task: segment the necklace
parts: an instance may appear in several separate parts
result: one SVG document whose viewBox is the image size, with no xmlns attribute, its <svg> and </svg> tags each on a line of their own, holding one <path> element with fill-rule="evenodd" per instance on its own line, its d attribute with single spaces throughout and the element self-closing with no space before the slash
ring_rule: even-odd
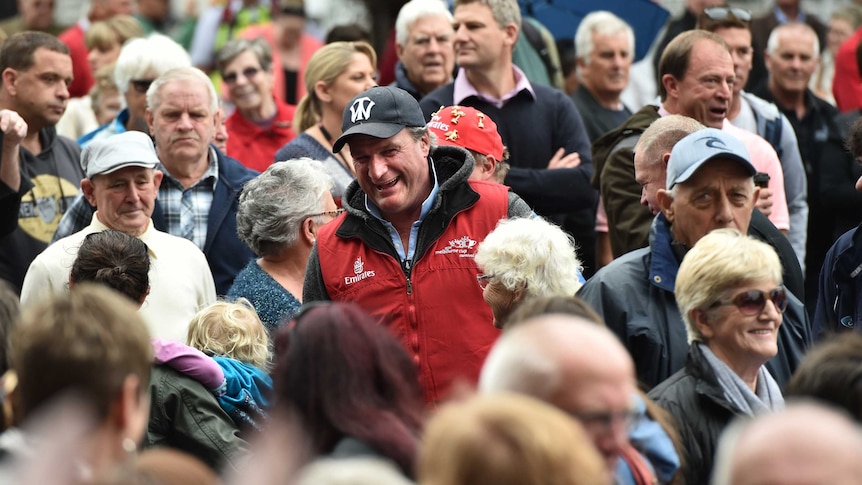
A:
<svg viewBox="0 0 862 485">
<path fill-rule="evenodd" d="M 347 170 L 352 176 L 354 174 L 352 166 L 341 152 L 337 153 L 333 153 L 333 154 Z M 318 127 L 324 137 L 332 147 L 334 141 L 332 136 L 324 126 L 322 123 L 318 123 Z"/>
</svg>

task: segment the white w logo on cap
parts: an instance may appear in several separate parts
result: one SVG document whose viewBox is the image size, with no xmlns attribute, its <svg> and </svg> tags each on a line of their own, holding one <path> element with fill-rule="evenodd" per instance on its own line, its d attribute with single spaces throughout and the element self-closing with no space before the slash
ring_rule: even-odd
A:
<svg viewBox="0 0 862 485">
<path fill-rule="evenodd" d="M 354 101 L 350 108 L 351 116 L 351 122 L 354 123 L 361 121 L 368 120 L 370 117 L 372 108 L 376 103 L 367 97 L 363 97 Z"/>
</svg>

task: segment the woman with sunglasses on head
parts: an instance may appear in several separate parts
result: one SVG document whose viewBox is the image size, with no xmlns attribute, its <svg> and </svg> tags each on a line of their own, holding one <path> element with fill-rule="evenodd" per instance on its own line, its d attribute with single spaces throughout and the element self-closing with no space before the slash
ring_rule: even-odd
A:
<svg viewBox="0 0 862 485">
<path fill-rule="evenodd" d="M 243 297 L 250 301 L 272 336 L 281 322 L 288 320 L 300 308 L 306 264 L 320 227 L 340 214 L 330 192 L 333 182 L 319 162 L 308 158 L 274 163 L 263 173 L 245 185 L 239 199 L 237 222 L 239 237 L 258 255 L 236 277 L 228 293 L 229 298 Z"/>
<path fill-rule="evenodd" d="M 313 303 L 302 310 L 291 324 L 281 329 L 276 338 L 276 368 L 273 375 L 275 394 L 275 409 L 286 413 L 302 426 L 310 452 L 309 461 L 319 458 L 380 458 L 393 463 L 406 477 L 412 477 L 421 432 L 423 427 L 424 399 L 416 366 L 399 341 L 354 303 Z"/>
<path fill-rule="evenodd" d="M 297 136 L 293 126 L 295 107 L 278 100 L 273 93 L 274 77 L 272 66 L 272 52 L 270 47 L 263 39 L 234 39 L 225 44 L 217 53 L 217 67 L 235 109 L 225 122 L 228 133 L 227 150 L 249 168 L 262 172 L 272 163 L 277 150 Z"/>
<path fill-rule="evenodd" d="M 275 156 L 276 161 L 302 157 L 309 157 L 320 160 L 334 181 L 332 195 L 339 203 L 344 190 L 355 177 L 352 159 L 347 146 L 337 154 L 333 153 L 333 143 L 341 134 L 342 118 L 345 109 L 354 96 L 378 84 L 375 78 L 377 59 L 374 49 L 366 42 L 334 42 L 324 46 L 313 55 L 307 64 L 304 77 L 307 93 L 300 101 L 296 111 L 296 130 L 302 132 L 295 140 L 278 150 Z"/>
<path fill-rule="evenodd" d="M 764 364 L 778 353 L 778 333 L 788 301 L 786 290 L 781 285 L 782 270 L 778 256 L 771 246 L 730 229 L 717 229 L 700 239 L 683 259 L 677 276 L 675 296 L 684 321 L 691 345 L 685 367 L 650 391 L 649 397 L 675 417 L 686 455 L 682 461 L 685 465 L 685 484 L 708 484 L 719 435 L 735 416 L 753 416 L 783 408 L 784 402 L 780 389 Z"/>
</svg>

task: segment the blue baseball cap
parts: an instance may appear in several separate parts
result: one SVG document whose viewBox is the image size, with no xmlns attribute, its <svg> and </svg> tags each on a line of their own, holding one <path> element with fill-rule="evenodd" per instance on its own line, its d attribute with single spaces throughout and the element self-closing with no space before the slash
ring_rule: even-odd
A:
<svg viewBox="0 0 862 485">
<path fill-rule="evenodd" d="M 750 161 L 750 156 L 748 151 L 742 143 L 736 137 L 714 128 L 706 128 L 690 134 L 681 140 L 673 147 L 667 169 L 666 187 L 671 190 L 676 184 L 684 182 L 691 178 L 704 163 L 717 158 L 733 160 L 737 162 L 746 169 L 750 176 L 756 175 L 757 171 Z"/>
<path fill-rule="evenodd" d="M 363 134 L 378 138 L 390 138 L 406 127 L 425 127 L 426 121 L 418 102 L 414 97 L 402 89 L 391 86 L 378 86 L 365 91 L 353 98 L 344 111 L 342 125 L 342 135 L 333 143 L 333 150 L 336 154 L 341 150 L 349 137 L 358 134 Z"/>
</svg>

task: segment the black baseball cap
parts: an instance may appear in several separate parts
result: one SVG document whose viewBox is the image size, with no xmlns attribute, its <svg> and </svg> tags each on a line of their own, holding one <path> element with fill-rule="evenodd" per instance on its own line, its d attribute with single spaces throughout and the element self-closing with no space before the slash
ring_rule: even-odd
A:
<svg viewBox="0 0 862 485">
<path fill-rule="evenodd" d="M 402 89 L 391 86 L 378 86 L 365 91 L 354 97 L 344 111 L 342 125 L 342 135 L 333 143 L 333 150 L 336 154 L 341 150 L 349 137 L 358 134 L 363 134 L 378 138 L 390 138 L 406 127 L 424 127 L 426 122 L 418 102 L 414 97 Z"/>
</svg>

